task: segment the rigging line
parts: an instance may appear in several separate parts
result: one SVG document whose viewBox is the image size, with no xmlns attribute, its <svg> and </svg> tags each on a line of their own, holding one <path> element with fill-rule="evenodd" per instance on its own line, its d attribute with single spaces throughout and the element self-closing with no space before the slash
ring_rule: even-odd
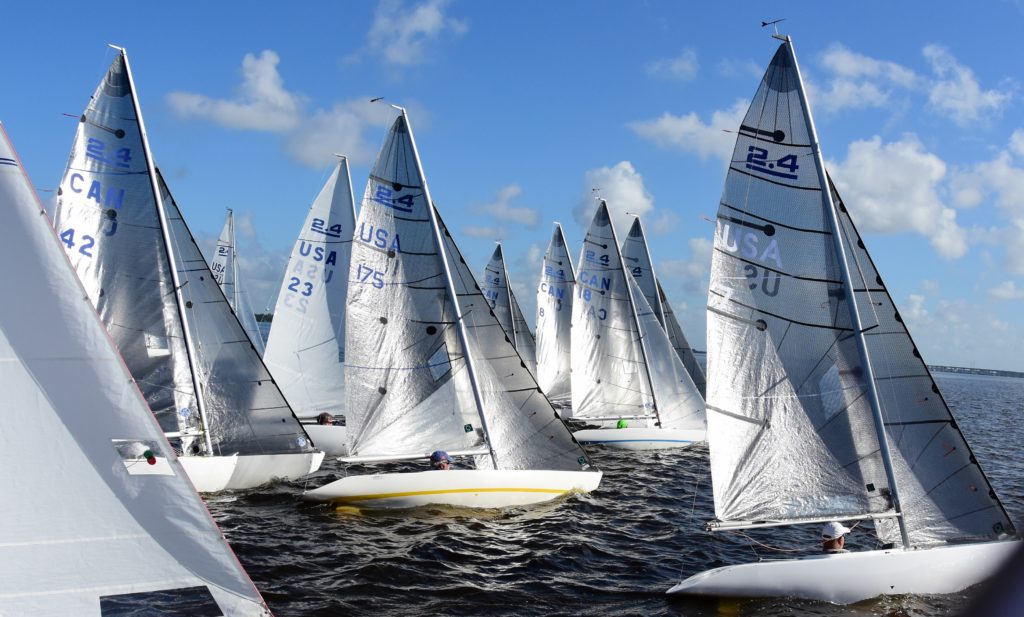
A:
<svg viewBox="0 0 1024 617">
<path fill-rule="evenodd" d="M 849 414 L 855 403 L 865 396 L 867 391 L 863 388 L 858 396 L 841 409 L 837 411 L 823 424 L 819 427 L 815 427 L 815 431 L 819 434 L 830 424 L 836 419 L 842 415 L 849 415 Z M 846 389 L 842 389 L 838 392 L 845 392 Z"/>
<path fill-rule="evenodd" d="M 793 274 L 747 259 L 740 257 L 725 249 L 714 247 L 714 250 L 743 263 L 749 264 L 780 275 L 797 280 L 837 285 L 841 285 L 842 281 L 805 276 Z M 729 277 L 732 278 L 748 278 L 747 277 Z"/>
<path fill-rule="evenodd" d="M 774 226 L 800 232 L 817 234 L 822 235 L 831 235 L 831 231 L 797 227 L 764 217 L 743 209 L 729 204 L 720 200 L 720 207 L 724 207 L 755 219 L 769 223 Z M 729 218 L 719 213 L 718 218 Z"/>
<path fill-rule="evenodd" d="M 809 553 L 817 551 L 818 547 L 815 545 L 808 545 L 800 548 L 788 549 L 772 546 L 759 541 L 744 532 L 735 532 L 735 533 L 752 543 L 760 546 L 768 550 L 785 553 Z"/>
<path fill-rule="evenodd" d="M 811 328 L 817 328 L 843 332 L 849 331 L 849 328 L 843 328 L 829 325 L 815 324 L 790 319 L 753 306 L 746 305 L 730 297 L 729 301 L 739 306 L 756 312 L 760 314 L 794 324 L 805 326 Z M 715 313 L 723 317 L 738 321 L 756 325 L 756 321 L 727 313 L 715 307 L 708 305 L 707 310 Z M 711 292 L 724 298 L 724 295 L 713 291 Z"/>
</svg>

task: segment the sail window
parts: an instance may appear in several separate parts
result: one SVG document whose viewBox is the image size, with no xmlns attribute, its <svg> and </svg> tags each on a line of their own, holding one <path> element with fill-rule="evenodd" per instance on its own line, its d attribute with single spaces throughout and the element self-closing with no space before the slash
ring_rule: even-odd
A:
<svg viewBox="0 0 1024 617">
<path fill-rule="evenodd" d="M 125 617 L 141 614 L 167 616 L 221 617 L 224 613 L 209 590 L 206 586 L 184 588 L 104 596 L 100 596 L 100 616 L 105 617 Z"/>
<path fill-rule="evenodd" d="M 429 358 L 428 365 L 435 382 L 440 381 L 450 374 L 451 370 L 451 361 L 447 351 L 447 346 L 443 345 Z"/>
<path fill-rule="evenodd" d="M 170 351 L 167 339 L 166 337 L 147 333 L 144 336 L 146 349 L 149 357 L 161 357 L 170 355 Z"/>
<path fill-rule="evenodd" d="M 160 456 L 161 451 L 156 441 L 150 440 L 126 439 L 112 439 L 113 447 L 118 454 L 130 475 L 174 475 L 174 471 L 165 457 Z"/>
</svg>

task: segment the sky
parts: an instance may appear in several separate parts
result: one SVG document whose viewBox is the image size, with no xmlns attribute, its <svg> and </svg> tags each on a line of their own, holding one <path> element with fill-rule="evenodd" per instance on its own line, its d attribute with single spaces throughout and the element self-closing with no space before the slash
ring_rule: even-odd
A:
<svg viewBox="0 0 1024 617">
<path fill-rule="evenodd" d="M 562 223 L 575 258 L 599 194 L 609 201 L 620 236 L 627 231 L 628 213 L 642 215 L 658 275 L 692 345 L 704 349 L 707 290 L 715 216 L 736 129 L 778 43 L 760 21 L 784 18 L 779 31 L 793 37 L 827 166 L 927 363 L 1024 371 L 1024 51 L 1019 34 L 1024 24 L 1024 0 L 970 3 L 934 1 L 824 3 L 795 0 L 786 3 L 583 0 L 537 1 L 400 0 L 215 3 L 184 2 L 123 4 L 13 3 L 4 7 L 6 57 L 0 117 L 44 200 L 52 199 L 66 164 L 78 118 L 115 55 L 107 43 L 124 46 L 129 55 L 152 151 L 201 246 L 211 250 L 229 207 L 235 210 L 242 271 L 257 310 L 273 307 L 291 245 L 338 152 L 350 156 L 356 198 L 361 198 L 370 167 L 396 113 L 387 102 L 407 107 L 432 195 L 468 261 L 481 273 L 497 240 L 502 241 L 517 296 L 532 320 L 540 263 L 555 220 Z"/>
</svg>

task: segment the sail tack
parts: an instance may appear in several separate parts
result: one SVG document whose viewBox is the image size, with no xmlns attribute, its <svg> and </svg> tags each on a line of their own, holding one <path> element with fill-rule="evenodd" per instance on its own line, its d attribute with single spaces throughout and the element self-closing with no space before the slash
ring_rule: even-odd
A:
<svg viewBox="0 0 1024 617">
<path fill-rule="evenodd" d="M 233 211 L 229 209 L 225 225 L 218 239 L 213 260 L 210 263 L 210 269 L 256 350 L 262 357 L 265 347 L 252 306 L 250 297 L 241 280 L 236 241 Z"/>
<path fill-rule="evenodd" d="M 312 418 L 323 412 L 343 413 L 345 402 L 345 339 L 346 323 L 345 306 L 349 283 L 350 259 L 355 227 L 355 207 L 347 158 L 341 158 L 311 207 L 292 251 L 278 297 L 264 360 L 299 417 Z M 364 241 L 377 242 L 373 230 L 363 227 Z"/>
<path fill-rule="evenodd" d="M 58 241 L 0 125 L 0 201 L 3 213 L 0 279 L 5 288 L 18 290 L 19 302 L 0 302 L 0 382 L 4 387 L 3 433 L 19 436 L 5 441 L 0 453 L 3 525 L 0 529 L 0 605 L 11 614 L 91 615 L 121 607 L 145 610 L 159 596 L 175 598 L 185 605 L 182 612 L 234 615 L 269 615 L 269 611 L 229 548 L 190 483 L 92 307 L 81 299 L 85 292 L 62 253 L 66 240 Z M 93 175 L 82 170 L 82 180 Z"/>
<path fill-rule="evenodd" d="M 741 124 L 718 211 L 708 306 L 708 419 L 716 515 L 721 521 L 789 521 L 892 515 L 897 510 L 890 478 L 895 477 L 911 546 L 951 540 L 995 538 L 1013 528 L 970 451 L 910 337 L 843 204 L 826 180 L 791 43 L 780 45 Z M 901 538 L 892 520 L 875 522 L 882 540 L 891 542 Z M 882 423 L 876 423 L 872 400 L 877 395 Z M 883 455 L 886 444 L 892 454 L 891 464 Z"/>
<path fill-rule="evenodd" d="M 571 404 L 571 329 L 575 274 L 561 227 L 557 223 L 543 260 L 540 280 L 537 292 L 536 342 L 537 378 L 539 385 L 551 402 L 563 406 Z"/>
</svg>

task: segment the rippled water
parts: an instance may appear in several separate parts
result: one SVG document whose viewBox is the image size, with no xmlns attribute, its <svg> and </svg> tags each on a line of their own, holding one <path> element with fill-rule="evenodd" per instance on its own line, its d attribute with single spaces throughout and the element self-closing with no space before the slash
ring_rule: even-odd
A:
<svg viewBox="0 0 1024 617">
<path fill-rule="evenodd" d="M 971 592 L 944 596 L 909 596 L 869 601 L 848 607 L 790 599 L 740 601 L 667 597 L 664 592 L 683 577 L 716 566 L 787 555 L 766 549 L 737 534 L 703 532 L 703 523 L 713 517 L 706 447 L 686 450 L 640 453 L 601 449 L 592 451 L 592 458 L 606 474 L 598 491 L 539 506 L 501 511 L 436 508 L 387 513 L 367 513 L 299 502 L 305 481 L 213 496 L 207 502 L 244 566 L 276 615 L 424 615 L 428 614 L 525 615 L 593 614 L 610 615 L 956 615 L 968 604 Z M 977 455 L 1018 527 L 1024 516 L 1024 455 L 1020 447 L 1024 380 L 941 374 L 935 376 Z M 816 550 L 818 527 L 751 531 L 749 538 L 778 548 Z M 307 481 L 312 488 L 347 472 L 344 465 L 333 460 Z M 867 532 L 854 532 L 846 546 L 854 550 L 874 546 Z M 349 474 L 368 470 L 351 466 Z"/>
</svg>

